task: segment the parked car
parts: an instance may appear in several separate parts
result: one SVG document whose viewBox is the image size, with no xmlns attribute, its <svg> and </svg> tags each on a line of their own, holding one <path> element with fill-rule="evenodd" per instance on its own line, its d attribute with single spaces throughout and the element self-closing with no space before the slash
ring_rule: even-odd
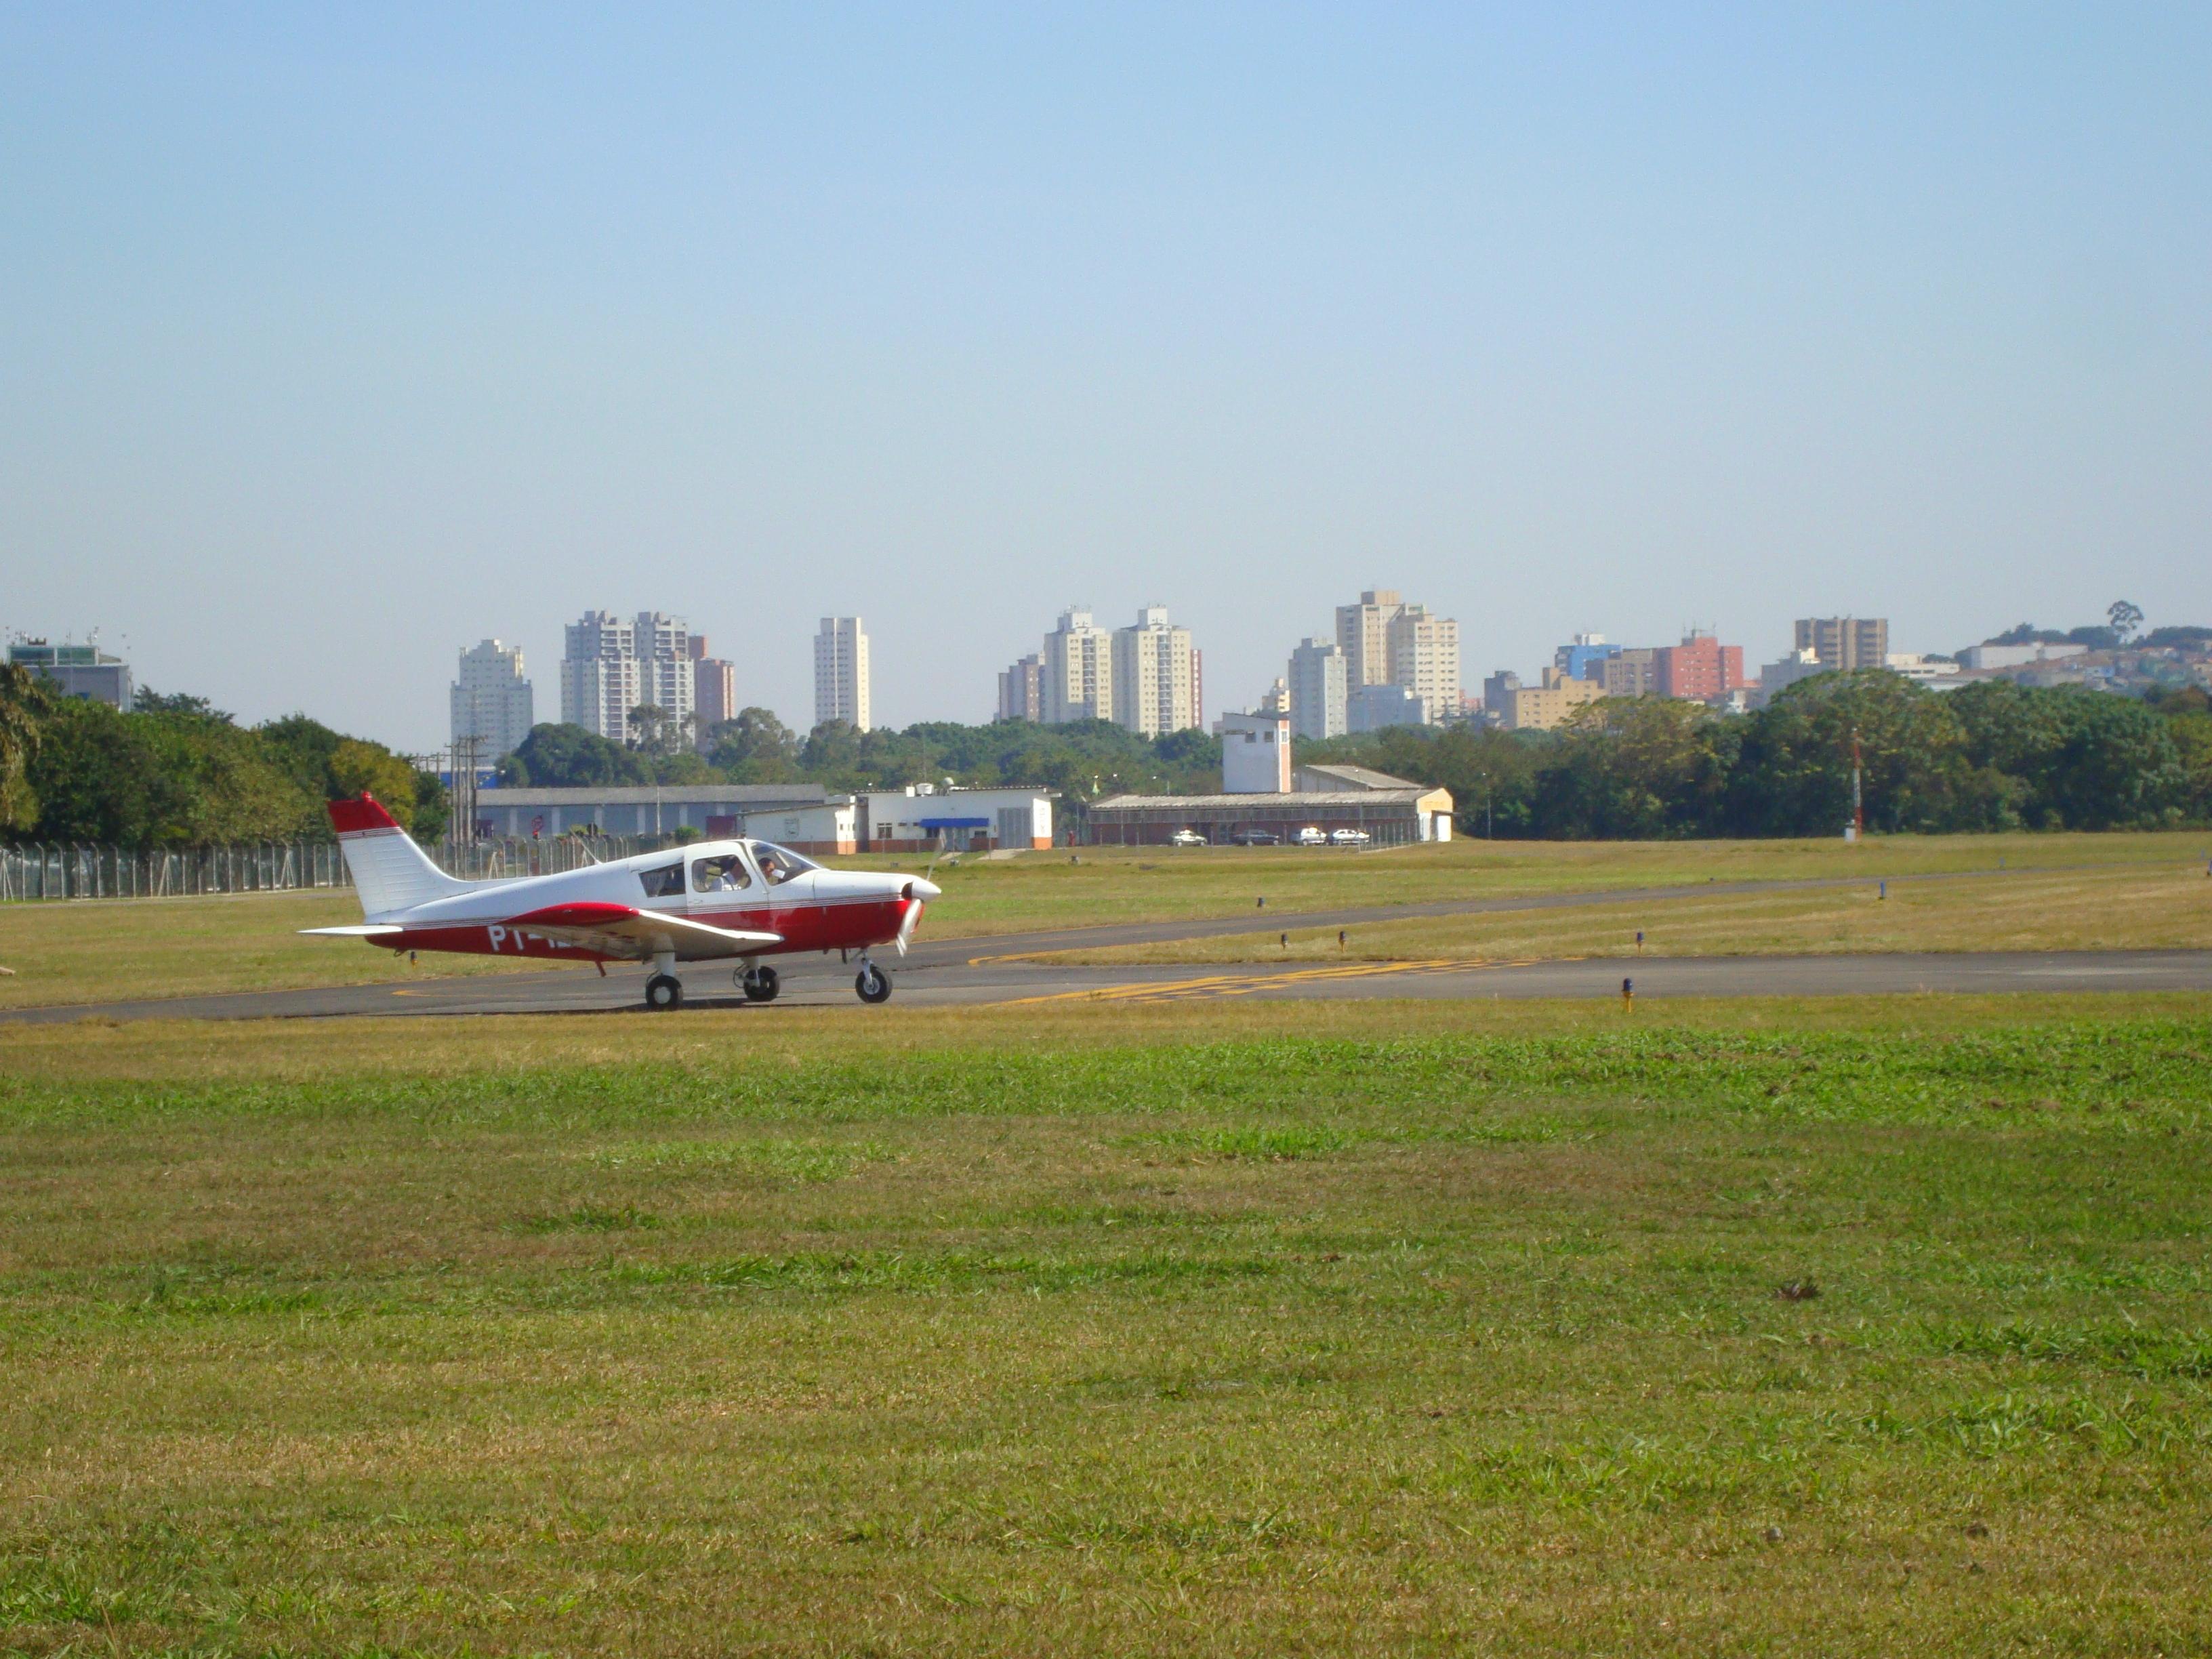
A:
<svg viewBox="0 0 2212 1659">
<path fill-rule="evenodd" d="M 1169 844 L 1178 847 L 1189 847 L 1204 846 L 1207 843 L 1205 836 L 1186 827 L 1176 831 L 1169 837 Z"/>
<path fill-rule="evenodd" d="M 1332 831 L 1329 836 L 1330 843 L 1339 846 L 1353 846 L 1367 844 L 1371 839 L 1370 834 L 1363 830 L 1346 828 Z"/>
<path fill-rule="evenodd" d="M 1317 827 L 1310 825 L 1301 829 L 1296 833 L 1295 844 L 1303 847 L 1316 847 L 1327 845 L 1328 836 Z"/>
<path fill-rule="evenodd" d="M 1233 832 L 1231 837 L 1232 844 L 1242 846 L 1272 846 L 1279 844 L 1280 837 L 1274 832 L 1262 829 L 1244 829 Z"/>
</svg>

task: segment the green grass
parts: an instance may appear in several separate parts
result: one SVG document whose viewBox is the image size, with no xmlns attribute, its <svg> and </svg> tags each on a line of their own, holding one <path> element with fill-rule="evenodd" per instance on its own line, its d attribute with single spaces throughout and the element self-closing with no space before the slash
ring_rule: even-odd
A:
<svg viewBox="0 0 2212 1659">
<path fill-rule="evenodd" d="M 726 1653 L 2191 1652 L 2212 1642 L 2203 1540 L 2212 1518 L 2212 1003 L 2203 998 L 1985 999 L 1589 1010 L 1395 1007 L 1139 1010 L 1082 1019 L 890 1013 L 878 1022 L 547 1020 L 226 1028 L 74 1028 L 0 1038 L 0 1644 L 27 1651 Z"/>
</svg>

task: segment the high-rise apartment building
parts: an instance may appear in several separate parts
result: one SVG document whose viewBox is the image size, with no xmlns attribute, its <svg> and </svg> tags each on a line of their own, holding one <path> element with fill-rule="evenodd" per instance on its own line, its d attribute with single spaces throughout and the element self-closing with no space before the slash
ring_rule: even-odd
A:
<svg viewBox="0 0 2212 1659">
<path fill-rule="evenodd" d="M 642 702 L 634 622 L 604 611 L 593 611 L 565 629 L 565 650 L 561 667 L 561 719 L 566 722 L 618 743 L 628 741 L 629 712 Z"/>
<path fill-rule="evenodd" d="M 683 619 L 652 611 L 624 619 L 605 611 L 593 611 L 565 629 L 565 651 L 561 670 L 562 719 L 615 742 L 626 743 L 634 738 L 632 712 L 643 706 L 659 708 L 672 730 L 687 731 L 694 715 L 694 678 L 688 628 Z"/>
<path fill-rule="evenodd" d="M 1023 657 L 1000 674 L 996 720 L 1040 722 L 1045 718 L 1043 657 L 1038 653 Z"/>
<path fill-rule="evenodd" d="M 1072 607 L 1062 614 L 1054 630 L 1044 636 L 1042 655 L 1045 720 L 1050 724 L 1115 718 L 1112 634 L 1096 626 L 1087 608 Z"/>
<path fill-rule="evenodd" d="M 1434 723 L 1458 716 L 1462 701 L 1456 620 L 1435 617 L 1421 605 L 1406 603 L 1397 590 L 1364 590 L 1358 603 L 1336 608 L 1336 642 L 1345 654 L 1347 697 L 1370 684 L 1396 684 L 1407 690 L 1421 701 L 1425 721 Z"/>
<path fill-rule="evenodd" d="M 1741 646 L 1723 646 L 1708 631 L 1693 629 L 1678 647 L 1661 647 L 1655 652 L 1655 689 L 1661 696 L 1711 702 L 1745 686 Z"/>
<path fill-rule="evenodd" d="M 839 720 L 860 732 L 870 730 L 872 721 L 869 641 L 859 617 L 823 618 L 814 643 L 816 726 Z"/>
<path fill-rule="evenodd" d="M 695 746 L 702 753 L 712 749 L 714 729 L 738 714 L 732 662 L 711 657 L 706 635 L 695 634 L 689 636 L 691 661 Z"/>
<path fill-rule="evenodd" d="M 533 688 L 525 675 L 521 648 L 507 647 L 498 639 L 485 639 L 477 647 L 459 652 L 458 676 L 450 690 L 451 738 L 455 744 L 474 740 L 479 762 L 490 763 L 511 753 L 526 739 L 534 720 Z"/>
<path fill-rule="evenodd" d="M 1352 690 L 1364 684 L 1393 683 L 1388 634 L 1391 623 L 1404 608 L 1399 591 L 1376 588 L 1363 592 L 1358 603 L 1336 608 L 1336 641 L 1346 658 L 1347 686 Z"/>
<path fill-rule="evenodd" d="M 1653 647 L 1624 648 L 1602 661 L 1601 680 L 1605 696 L 1612 697 L 1638 697 L 1658 693 L 1657 653 Z"/>
<path fill-rule="evenodd" d="M 1188 629 L 1170 624 L 1166 607 L 1155 605 L 1141 609 L 1133 625 L 1114 631 L 1111 673 L 1112 719 L 1129 731 L 1152 738 L 1199 726 L 1195 659 Z"/>
<path fill-rule="evenodd" d="M 1888 653 L 1888 625 L 1886 618 L 1835 617 L 1797 619 L 1795 627 L 1796 651 L 1813 650 L 1822 671 L 1844 672 L 1886 666 Z"/>
<path fill-rule="evenodd" d="M 694 676 L 688 626 L 684 619 L 656 611 L 638 613 L 635 625 L 635 647 L 640 663 L 641 702 L 663 710 L 675 730 L 688 731 L 695 714 Z"/>
<path fill-rule="evenodd" d="M 1424 724 L 1439 724 L 1458 716 L 1461 704 L 1461 665 L 1457 621 L 1435 617 L 1419 605 L 1407 605 L 1390 622 L 1388 632 L 1391 683 L 1406 689 L 1422 702 Z"/>
<path fill-rule="evenodd" d="M 1347 730 L 1348 659 L 1340 643 L 1310 636 L 1295 647 L 1290 657 L 1287 676 L 1293 731 L 1300 739 L 1323 740 L 1344 735 Z"/>
</svg>

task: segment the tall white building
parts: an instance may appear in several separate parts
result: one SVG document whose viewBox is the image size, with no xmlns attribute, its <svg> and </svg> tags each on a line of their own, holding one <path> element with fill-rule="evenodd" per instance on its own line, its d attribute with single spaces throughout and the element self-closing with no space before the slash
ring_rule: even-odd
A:
<svg viewBox="0 0 2212 1659">
<path fill-rule="evenodd" d="M 1188 629 L 1170 624 L 1165 606 L 1142 608 L 1134 625 L 1114 631 L 1112 648 L 1112 718 L 1127 730 L 1152 738 L 1200 726 L 1196 660 Z"/>
<path fill-rule="evenodd" d="M 864 732 L 872 724 L 869 642 L 860 617 L 823 617 L 814 642 L 816 726 L 838 720 Z"/>
<path fill-rule="evenodd" d="M 561 672 L 562 719 L 613 741 L 625 744 L 632 739 L 631 711 L 647 705 L 660 708 L 680 730 L 694 715 L 694 680 L 688 629 L 683 619 L 656 612 L 641 612 L 634 618 L 623 618 L 605 611 L 593 611 L 565 629 L 565 650 Z"/>
<path fill-rule="evenodd" d="M 665 710 L 677 731 L 688 732 L 696 715 L 696 684 L 689 630 L 684 619 L 657 612 L 640 612 L 635 621 L 635 651 L 640 662 L 640 702 Z"/>
<path fill-rule="evenodd" d="M 1336 640 L 1346 659 L 1347 684 L 1352 690 L 1364 684 L 1392 683 L 1389 647 L 1389 624 L 1404 608 L 1399 591 L 1377 589 L 1363 592 L 1358 603 L 1336 608 Z"/>
<path fill-rule="evenodd" d="M 1458 718 L 1461 708 L 1461 678 L 1456 620 L 1432 616 L 1422 605 L 1407 603 L 1396 590 L 1376 589 L 1364 592 L 1357 604 L 1337 607 L 1337 644 L 1345 653 L 1347 697 L 1367 685 L 1399 685 L 1419 698 L 1430 723 Z"/>
<path fill-rule="evenodd" d="M 451 688 L 451 738 L 457 744 L 473 738 L 478 745 L 478 758 L 486 763 L 511 753 L 525 741 L 533 723 L 533 690 L 524 674 L 523 654 L 520 647 L 510 648 L 496 639 L 486 639 L 476 647 L 459 653 L 458 678 Z"/>
<path fill-rule="evenodd" d="M 604 611 L 593 611 L 565 629 L 565 651 L 561 667 L 561 720 L 617 742 L 627 741 L 629 712 L 641 702 L 634 623 Z"/>
<path fill-rule="evenodd" d="M 1459 637 L 1456 620 L 1435 617 L 1419 605 L 1407 605 L 1391 621 L 1389 630 L 1390 682 L 1413 693 L 1423 704 L 1425 724 L 1437 724 L 1460 716 L 1462 690 Z"/>
<path fill-rule="evenodd" d="M 1325 740 L 1346 734 L 1348 660 L 1340 643 L 1310 637 L 1295 647 L 1290 658 L 1288 676 L 1290 710 L 1296 736 L 1304 740 Z"/>
<path fill-rule="evenodd" d="M 1045 635 L 1042 645 L 1044 720 L 1054 724 L 1091 720 L 1113 720 L 1115 714 L 1112 635 L 1096 626 L 1089 610 L 1074 606 L 1061 614 L 1054 631 Z"/>
</svg>

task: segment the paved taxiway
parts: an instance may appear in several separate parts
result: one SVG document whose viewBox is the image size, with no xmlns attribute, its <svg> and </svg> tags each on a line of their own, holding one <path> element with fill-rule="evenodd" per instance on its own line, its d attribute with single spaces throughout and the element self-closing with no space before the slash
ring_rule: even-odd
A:
<svg viewBox="0 0 2212 1659">
<path fill-rule="evenodd" d="M 1691 897 L 1868 884 L 1863 878 L 1732 883 L 1478 898 L 1292 914 L 1255 909 L 1229 917 L 1116 924 L 918 944 L 904 960 L 879 953 L 895 981 L 896 1005 L 933 1006 L 1098 1002 L 1140 1003 L 1244 998 L 1326 1000 L 1346 998 L 1521 999 L 1616 997 L 1629 977 L 1638 997 L 2094 991 L 2212 991 L 2212 950 L 1893 954 L 1366 962 L 1085 967 L 1028 958 L 1037 953 L 1274 932 L 1323 933 L 1415 917 L 1667 902 Z M 641 1012 L 642 969 L 613 965 L 604 977 L 586 967 L 443 979 L 428 971 L 394 982 L 0 1011 L 0 1022 L 41 1023 L 81 1019 L 321 1018 Z M 775 959 L 786 988 L 775 1005 L 860 1007 L 852 990 L 854 968 L 818 957 Z M 686 1008 L 754 1007 L 737 994 L 728 965 L 685 964 Z M 2000 878 L 1998 872 L 1894 878 L 1892 882 Z"/>
</svg>

